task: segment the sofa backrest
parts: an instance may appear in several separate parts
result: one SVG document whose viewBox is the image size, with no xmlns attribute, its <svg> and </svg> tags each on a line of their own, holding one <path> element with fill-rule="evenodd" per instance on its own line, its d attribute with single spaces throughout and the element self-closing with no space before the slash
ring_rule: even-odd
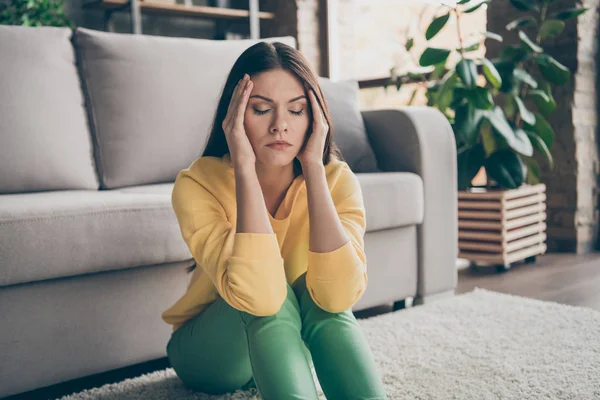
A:
<svg viewBox="0 0 600 400">
<path fill-rule="evenodd" d="M 71 41 L 72 33 L 70 28 L 46 27 L 36 28 L 0 25 L 0 194 L 77 189 L 97 189 L 99 185 L 95 170 L 91 139 L 81 86 L 75 61 L 75 57 Z"/>
<path fill-rule="evenodd" d="M 172 182 L 180 170 L 188 167 L 204 150 L 220 94 L 231 67 L 240 54 L 259 40 L 222 41 L 111 33 L 80 28 L 72 32 L 69 28 L 0 26 L 0 159 L 0 193 L 16 193 L 55 190 L 82 189 L 112 189 L 121 187 Z M 352 81 L 334 82 L 320 77 L 320 83 L 330 110 L 334 127 L 334 138 L 351 168 L 357 172 L 376 172 L 376 161 L 368 141 L 358 106 L 358 84 Z M 297 47 L 294 37 L 260 39 L 281 42 Z"/>
<path fill-rule="evenodd" d="M 76 28 L 75 43 L 83 81 L 85 85 L 94 141 L 94 150 L 102 189 L 173 181 L 180 170 L 188 167 L 203 151 L 222 89 L 229 71 L 240 54 L 259 40 L 221 41 L 112 33 Z M 260 39 L 266 41 L 281 41 L 296 48 L 294 37 Z"/>
</svg>

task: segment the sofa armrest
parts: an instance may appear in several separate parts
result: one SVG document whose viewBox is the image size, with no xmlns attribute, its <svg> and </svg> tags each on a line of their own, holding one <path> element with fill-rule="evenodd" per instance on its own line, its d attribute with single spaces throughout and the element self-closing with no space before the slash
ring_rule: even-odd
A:
<svg viewBox="0 0 600 400">
<path fill-rule="evenodd" d="M 423 179 L 424 199 L 424 219 L 422 224 L 417 227 L 418 247 L 418 286 L 417 299 L 441 293 L 455 290 L 457 283 L 457 274 L 456 263 L 458 247 L 457 176 L 456 146 L 453 131 L 446 117 L 436 109 L 429 107 L 410 106 L 393 109 L 362 111 L 369 140 L 377 158 L 378 166 L 382 171 L 414 172 Z"/>
</svg>

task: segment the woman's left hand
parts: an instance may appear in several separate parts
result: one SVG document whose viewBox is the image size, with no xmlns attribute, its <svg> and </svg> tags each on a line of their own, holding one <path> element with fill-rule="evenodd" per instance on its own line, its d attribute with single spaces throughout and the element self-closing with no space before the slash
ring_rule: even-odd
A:
<svg viewBox="0 0 600 400">
<path fill-rule="evenodd" d="M 313 120 L 312 132 L 307 133 L 310 135 L 304 147 L 297 156 L 304 168 L 314 164 L 323 165 L 323 154 L 327 136 L 329 130 L 329 126 L 322 110 L 312 89 L 308 89 L 308 94 L 311 104 Z"/>
</svg>

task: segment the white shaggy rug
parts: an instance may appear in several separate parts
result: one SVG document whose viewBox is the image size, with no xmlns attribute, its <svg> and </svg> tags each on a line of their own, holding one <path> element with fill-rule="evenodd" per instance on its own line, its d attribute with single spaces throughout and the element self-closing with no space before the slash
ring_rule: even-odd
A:
<svg viewBox="0 0 600 400">
<path fill-rule="evenodd" d="M 576 307 L 503 294 L 477 288 L 473 291 L 437 302 L 359 320 L 372 348 L 390 399 L 530 399 L 600 399 L 600 312 L 588 308 Z M 78 400 L 99 399 L 103 400 L 206 399 L 261 399 L 255 389 L 236 392 L 228 396 L 210 396 L 186 390 L 172 369 L 167 369 L 64 397 L 61 400 Z M 321 391 L 320 399 L 325 399 Z"/>
</svg>

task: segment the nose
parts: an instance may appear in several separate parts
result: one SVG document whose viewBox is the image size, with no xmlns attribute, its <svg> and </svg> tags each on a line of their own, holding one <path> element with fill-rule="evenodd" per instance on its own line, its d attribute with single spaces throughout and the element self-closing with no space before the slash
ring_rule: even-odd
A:
<svg viewBox="0 0 600 400">
<path fill-rule="evenodd" d="M 281 113 L 276 113 L 278 114 L 272 124 L 270 128 L 270 132 L 273 133 L 280 133 L 287 132 L 288 128 L 286 120 L 279 114 Z"/>
</svg>

